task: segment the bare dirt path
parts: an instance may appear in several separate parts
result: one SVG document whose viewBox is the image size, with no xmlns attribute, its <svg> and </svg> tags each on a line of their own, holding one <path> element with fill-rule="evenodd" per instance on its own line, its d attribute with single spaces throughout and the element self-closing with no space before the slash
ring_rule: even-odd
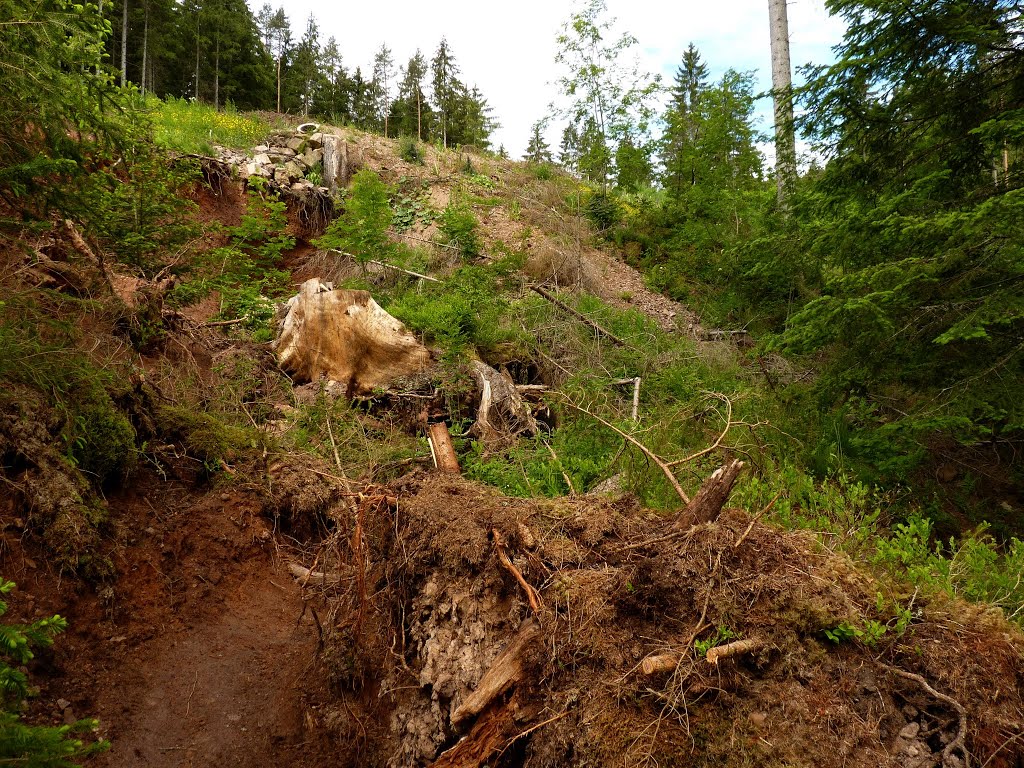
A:
<svg viewBox="0 0 1024 768">
<path fill-rule="evenodd" d="M 318 634 L 310 611 L 304 613 L 301 591 L 287 572 L 267 520 L 260 515 L 260 501 L 243 489 L 200 491 L 151 478 L 141 480 L 132 491 L 110 501 L 113 516 L 126 535 L 125 546 L 113 558 L 120 577 L 98 593 L 38 569 L 14 573 L 23 587 L 37 596 L 39 613 L 59 612 L 69 618 L 69 631 L 54 645 L 53 675 L 44 679 L 36 706 L 51 717 L 96 717 L 113 748 L 89 764 L 111 768 L 189 768 L 235 766 L 242 768 L 295 765 L 311 768 L 326 764 L 305 714 L 324 691 L 314 668 Z"/>
</svg>

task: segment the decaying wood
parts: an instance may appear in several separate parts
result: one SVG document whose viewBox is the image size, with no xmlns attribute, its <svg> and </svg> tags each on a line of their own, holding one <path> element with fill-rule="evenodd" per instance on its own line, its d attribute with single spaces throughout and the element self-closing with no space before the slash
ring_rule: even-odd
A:
<svg viewBox="0 0 1024 768">
<path fill-rule="evenodd" d="M 492 539 L 500 562 L 513 576 L 523 589 L 526 594 L 531 609 L 536 616 L 541 610 L 541 599 L 537 590 L 530 585 L 520 571 L 514 564 L 509 556 L 501 533 L 496 529 L 492 529 Z"/>
<path fill-rule="evenodd" d="M 680 660 L 680 655 L 675 653 L 663 654 L 648 656 L 641 663 L 641 671 L 647 676 L 674 671 L 677 667 Z"/>
<path fill-rule="evenodd" d="M 753 652 L 764 646 L 764 641 L 757 638 L 749 638 L 710 648 L 706 654 L 706 658 L 707 662 L 713 665 L 717 665 L 721 659 Z"/>
<path fill-rule="evenodd" d="M 526 655 L 533 643 L 542 636 L 537 622 L 529 618 L 521 626 L 515 636 L 508 645 L 498 656 L 484 675 L 475 689 L 452 714 L 451 719 L 452 726 L 458 729 L 471 719 L 477 716 L 495 700 L 521 679 L 525 671 Z"/>
<path fill-rule="evenodd" d="M 676 528 L 687 528 L 693 525 L 712 521 L 717 519 L 745 463 L 739 460 L 733 460 L 715 471 L 703 484 L 697 493 L 680 514 L 674 526 Z"/>
<path fill-rule="evenodd" d="M 430 354 L 400 322 L 382 309 L 366 291 L 334 290 L 332 285 L 315 278 L 304 282 L 299 293 L 289 300 L 274 346 L 280 366 L 291 375 L 295 383 L 314 381 L 324 377 L 344 385 L 349 396 L 367 393 L 405 376 L 422 372 L 430 363 Z"/>
<path fill-rule="evenodd" d="M 607 338 L 613 343 L 618 346 L 626 346 L 625 342 L 592 320 L 563 302 L 546 290 L 534 284 L 531 289 L 556 306 L 570 314 L 596 331 Z"/>
<path fill-rule="evenodd" d="M 638 422 L 639 401 L 640 387 L 642 382 L 641 377 L 632 377 L 634 378 L 619 379 L 613 382 L 618 385 L 631 385 L 633 388 L 633 394 L 631 418 L 633 422 Z M 675 463 L 673 462 L 668 464 L 671 466 Z"/>
<path fill-rule="evenodd" d="M 524 401 L 512 379 L 506 373 L 497 371 L 479 360 L 473 360 L 472 371 L 480 391 L 480 402 L 476 421 L 471 431 L 486 442 L 492 442 L 523 433 L 533 435 L 538 434 L 539 428 L 530 408 Z"/>
<path fill-rule="evenodd" d="M 482 768 L 490 764 L 491 758 L 505 747 L 514 736 L 515 722 L 513 708 L 509 703 L 492 707 L 478 717 L 471 731 L 454 746 L 443 753 L 431 764 L 431 768 Z"/>
<path fill-rule="evenodd" d="M 461 475 L 461 471 L 447 425 L 443 422 L 436 422 L 428 425 L 428 438 L 435 467 L 443 473 Z"/>
<path fill-rule="evenodd" d="M 435 283 L 441 283 L 441 281 L 436 278 L 402 268 L 383 262 L 375 260 L 368 260 L 369 263 L 379 266 L 383 268 L 392 270 L 420 279 Z"/>
</svg>

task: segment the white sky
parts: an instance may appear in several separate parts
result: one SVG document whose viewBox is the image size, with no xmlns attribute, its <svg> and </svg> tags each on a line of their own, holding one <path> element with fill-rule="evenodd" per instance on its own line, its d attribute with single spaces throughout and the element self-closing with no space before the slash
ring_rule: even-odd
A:
<svg viewBox="0 0 1024 768">
<path fill-rule="evenodd" d="M 317 17 L 322 44 L 332 35 L 337 38 L 346 70 L 361 66 L 368 77 L 374 52 L 385 42 L 391 49 L 397 64 L 405 64 L 418 46 L 430 58 L 444 35 L 468 84 L 478 85 L 502 126 L 491 139 L 495 148 L 503 144 L 514 159 L 522 156 L 532 124 L 549 113 L 548 105 L 558 96 L 553 83 L 559 72 L 555 65 L 556 35 L 576 6 L 569 0 L 519 0 L 510 4 L 475 0 L 452 0 L 333 3 L 314 0 L 271 0 L 274 7 L 283 6 L 292 26 L 294 40 L 300 38 L 311 12 Z M 725 69 L 754 70 L 762 90 L 770 89 L 770 47 L 767 0 L 607 0 L 609 16 L 618 19 L 618 27 L 637 37 L 643 65 L 669 83 L 690 41 L 698 47 L 715 80 Z M 843 23 L 829 16 L 822 0 L 790 0 L 789 9 L 792 65 L 832 62 L 831 47 L 841 41 Z M 759 107 L 766 130 L 770 124 L 770 104 L 767 99 Z M 556 151 L 561 129 L 556 123 L 550 130 L 549 142 Z M 249 0 L 255 11 L 264 0 Z"/>
</svg>

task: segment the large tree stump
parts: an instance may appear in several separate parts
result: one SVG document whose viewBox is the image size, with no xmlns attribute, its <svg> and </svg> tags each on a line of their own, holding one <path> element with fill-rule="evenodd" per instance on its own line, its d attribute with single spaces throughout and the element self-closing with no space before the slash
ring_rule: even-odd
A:
<svg viewBox="0 0 1024 768">
<path fill-rule="evenodd" d="M 431 362 L 430 354 L 400 322 L 381 308 L 366 291 L 333 289 L 332 285 L 315 278 L 304 282 L 298 294 L 288 301 L 286 317 L 281 321 L 274 347 L 280 366 L 291 375 L 295 383 L 315 381 L 324 376 L 345 386 L 349 397 L 366 393 L 401 378 L 424 371 Z"/>
<path fill-rule="evenodd" d="M 693 498 L 680 514 L 673 527 L 682 529 L 701 523 L 710 522 L 718 518 L 744 465 L 741 460 L 733 460 L 718 469 L 707 479 Z"/>
</svg>

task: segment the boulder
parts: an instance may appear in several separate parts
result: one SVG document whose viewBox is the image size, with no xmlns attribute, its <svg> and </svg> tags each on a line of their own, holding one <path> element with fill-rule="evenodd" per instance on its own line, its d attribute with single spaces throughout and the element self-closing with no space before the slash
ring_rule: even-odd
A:
<svg viewBox="0 0 1024 768">
<path fill-rule="evenodd" d="M 323 133 L 318 132 L 307 136 L 307 146 L 313 149 L 319 149 L 323 147 L 324 139 L 325 138 Z"/>
<path fill-rule="evenodd" d="M 304 169 L 296 161 L 292 160 L 284 164 L 283 168 L 285 172 L 290 180 L 298 179 L 304 177 Z"/>
<path fill-rule="evenodd" d="M 302 136 L 296 136 L 289 139 L 286 143 L 286 147 L 296 153 L 302 151 L 306 144 L 306 138 Z"/>
<path fill-rule="evenodd" d="M 298 294 L 287 303 L 274 345 L 279 364 L 297 384 L 318 380 L 322 377 L 341 383 L 349 397 L 370 392 L 404 377 L 423 372 L 431 362 L 430 354 L 402 324 L 379 306 L 367 291 L 334 289 L 332 285 L 314 278 L 303 283 Z"/>
<path fill-rule="evenodd" d="M 312 168 L 320 166 L 323 158 L 323 151 L 319 149 L 308 149 L 301 157 L 302 162 L 308 167 Z"/>
<path fill-rule="evenodd" d="M 256 154 L 253 159 L 253 162 L 260 165 L 267 165 L 271 164 L 271 160 L 268 154 L 262 152 Z"/>
</svg>

